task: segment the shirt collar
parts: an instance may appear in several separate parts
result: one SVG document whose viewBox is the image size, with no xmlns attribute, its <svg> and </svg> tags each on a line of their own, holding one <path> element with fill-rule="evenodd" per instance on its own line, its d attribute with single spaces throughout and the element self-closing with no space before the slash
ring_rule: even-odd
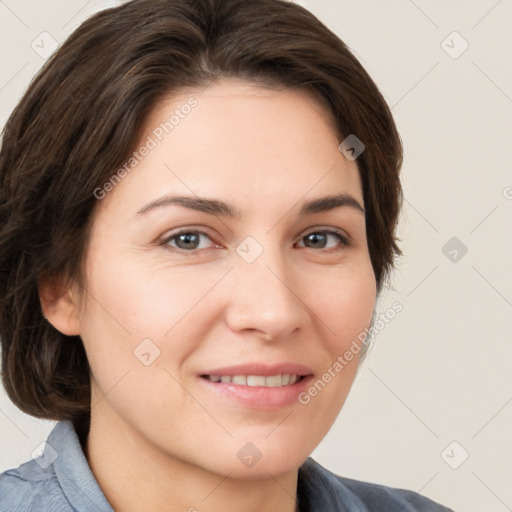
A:
<svg viewBox="0 0 512 512">
<path fill-rule="evenodd" d="M 60 485 L 67 499 L 77 512 L 114 512 L 98 484 L 92 472 L 84 454 L 72 422 L 68 420 L 58 421 L 48 438 L 45 454 L 56 458 L 53 464 L 54 470 Z"/>
</svg>

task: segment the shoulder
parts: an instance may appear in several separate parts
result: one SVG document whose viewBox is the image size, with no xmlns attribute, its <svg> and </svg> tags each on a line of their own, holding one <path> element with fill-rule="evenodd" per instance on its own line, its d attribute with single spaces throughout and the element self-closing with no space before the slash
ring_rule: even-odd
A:
<svg viewBox="0 0 512 512">
<path fill-rule="evenodd" d="M 56 475 L 50 466 L 46 468 L 40 466 L 35 459 L 22 464 L 17 468 L 8 470 L 0 474 L 0 512 L 32 512 L 43 510 L 49 510 L 62 512 L 73 511 L 62 492 Z"/>
<path fill-rule="evenodd" d="M 417 493 L 408 490 L 393 488 L 382 485 L 350 479 L 336 475 L 323 467 L 310 457 L 301 467 L 299 473 L 299 501 L 302 511 L 306 512 L 313 509 L 312 505 L 322 504 L 322 511 L 330 511 L 345 510 L 361 512 L 395 512 L 399 510 L 403 512 L 450 512 L 451 510 Z"/>
<path fill-rule="evenodd" d="M 10 469 L 0 474 L 0 512 L 39 512 L 43 510 L 55 512 L 71 512 L 75 510 L 69 501 L 74 487 L 77 487 L 77 481 L 72 476 L 80 462 L 78 455 L 80 449 L 75 431 L 71 422 L 67 421 L 60 421 L 55 425 L 48 438 L 40 455 L 22 464 L 16 468 Z"/>
<path fill-rule="evenodd" d="M 81 446 L 80 440 L 73 424 L 67 420 L 57 423 L 49 435 L 42 454 L 14 469 L 7 470 L 0 475 L 0 512 L 88 512 L 92 510 L 99 512 L 114 512 L 94 477 Z"/>
</svg>

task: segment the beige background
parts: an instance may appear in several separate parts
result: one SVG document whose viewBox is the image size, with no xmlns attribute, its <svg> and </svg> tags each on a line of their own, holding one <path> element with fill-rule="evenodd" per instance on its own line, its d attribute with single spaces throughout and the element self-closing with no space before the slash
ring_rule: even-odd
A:
<svg viewBox="0 0 512 512">
<path fill-rule="evenodd" d="M 378 84 L 392 108 L 404 142 L 406 156 L 402 175 L 406 201 L 399 229 L 405 254 L 394 277 L 394 288 L 382 298 L 381 311 L 397 300 L 404 309 L 382 330 L 335 425 L 313 456 L 328 468 L 341 475 L 416 490 L 461 512 L 503 512 L 512 510 L 512 435 L 511 319 L 512 307 L 512 138 L 512 1 L 340 0 L 301 1 L 349 45 Z M 0 126 L 44 60 L 30 46 L 43 31 L 61 42 L 87 15 L 115 2 L 76 0 L 56 1 L 0 0 Z M 51 429 L 54 423 L 32 419 L 16 409 L 0 391 L 0 472 L 27 460 Z M 442 249 L 455 236 L 455 245 Z M 461 243 L 468 249 L 462 256 Z"/>
</svg>

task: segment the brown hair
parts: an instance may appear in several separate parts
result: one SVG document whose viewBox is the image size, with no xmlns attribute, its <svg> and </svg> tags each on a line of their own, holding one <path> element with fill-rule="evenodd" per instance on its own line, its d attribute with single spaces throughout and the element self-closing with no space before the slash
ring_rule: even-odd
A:
<svg viewBox="0 0 512 512">
<path fill-rule="evenodd" d="M 134 0 L 114 9 L 102 11 L 84 22 L 46 63 L 12 113 L 4 129 L 0 160 L 0 335 L 2 346 L 2 381 L 9 398 L 23 411 L 37 417 L 56 420 L 69 419 L 77 423 L 90 414 L 90 379 L 88 362 L 80 337 L 61 334 L 43 318 L 37 284 L 41 278 L 63 277 L 83 284 L 82 266 L 97 198 L 94 194 L 128 158 L 134 149 L 141 126 L 154 105 L 165 96 L 189 88 L 205 86 L 219 77 L 237 77 L 268 87 L 302 88 L 312 91 L 331 112 L 341 139 L 354 133 L 366 147 L 357 160 L 363 186 L 368 246 L 379 293 L 393 266 L 394 257 L 402 253 L 396 243 L 395 231 L 402 200 L 399 172 L 402 162 L 402 146 L 390 110 L 373 81 L 344 43 L 306 9 L 285 0 Z"/>
</svg>

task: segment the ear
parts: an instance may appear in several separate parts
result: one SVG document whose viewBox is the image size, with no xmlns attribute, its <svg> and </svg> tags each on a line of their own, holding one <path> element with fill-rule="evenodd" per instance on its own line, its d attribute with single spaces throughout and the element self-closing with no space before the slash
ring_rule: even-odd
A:
<svg viewBox="0 0 512 512">
<path fill-rule="evenodd" d="M 43 316 L 59 331 L 67 336 L 79 335 L 81 331 L 79 316 L 78 296 L 76 288 L 65 284 L 61 278 L 46 278 L 39 281 L 38 286 L 40 300 Z"/>
</svg>

